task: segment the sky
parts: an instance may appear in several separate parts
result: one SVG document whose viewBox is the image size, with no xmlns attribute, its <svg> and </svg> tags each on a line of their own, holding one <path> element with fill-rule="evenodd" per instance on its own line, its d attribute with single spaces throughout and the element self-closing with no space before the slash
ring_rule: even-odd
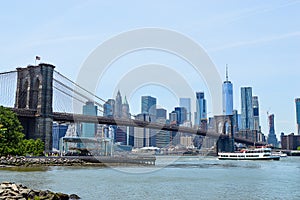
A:
<svg viewBox="0 0 300 200">
<path fill-rule="evenodd" d="M 36 55 L 41 56 L 41 61 L 55 65 L 57 71 L 73 80 L 77 79 L 84 63 L 94 50 L 106 41 L 122 33 L 133 30 L 151 27 L 175 31 L 191 39 L 203 49 L 214 64 L 222 80 L 225 80 L 225 67 L 228 63 L 229 77 L 233 84 L 234 92 L 234 108 L 240 112 L 240 88 L 244 86 L 252 86 L 254 95 L 258 95 L 260 107 L 260 121 L 263 133 L 268 133 L 267 112 L 275 115 L 275 130 L 278 138 L 281 132 L 287 133 L 296 132 L 295 98 L 300 96 L 300 81 L 299 77 L 300 69 L 300 1 L 296 0 L 243 0 L 181 1 L 177 0 L 155 1 L 98 1 L 94 0 L 80 1 L 73 0 L 67 1 L 47 0 L 40 2 L 31 0 L 25 1 L 1 1 L 0 12 L 1 35 L 0 40 L 0 72 L 12 71 L 17 67 L 24 67 L 30 64 L 34 64 Z M 208 117 L 217 114 L 212 112 L 212 104 L 210 92 L 204 77 L 195 72 L 192 66 L 181 58 L 168 52 L 150 49 L 144 49 L 123 55 L 108 66 L 103 76 L 99 79 L 96 91 L 97 95 L 105 99 L 112 98 L 118 89 L 118 81 L 126 76 L 131 71 L 141 66 L 153 63 L 163 65 L 179 74 L 186 81 L 193 91 L 204 91 L 208 102 Z M 170 113 L 179 103 L 178 96 L 169 88 L 163 85 L 151 84 L 144 84 L 137 88 L 129 94 L 121 94 L 126 95 L 130 105 L 131 112 L 137 114 L 140 110 L 140 95 L 150 95 L 156 97 L 160 107 L 166 108 Z M 168 76 L 161 74 L 162 77 L 169 78 Z"/>
</svg>

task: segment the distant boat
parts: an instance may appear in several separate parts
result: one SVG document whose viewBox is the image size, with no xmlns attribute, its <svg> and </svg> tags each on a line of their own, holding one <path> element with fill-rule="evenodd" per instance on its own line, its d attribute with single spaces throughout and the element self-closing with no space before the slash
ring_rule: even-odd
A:
<svg viewBox="0 0 300 200">
<path fill-rule="evenodd" d="M 280 158 L 281 157 L 277 155 L 273 155 L 271 152 L 271 148 L 256 148 L 254 149 L 242 149 L 241 151 L 237 152 L 229 153 L 225 152 L 221 153 L 218 153 L 218 158 L 221 160 L 279 160 Z"/>
</svg>

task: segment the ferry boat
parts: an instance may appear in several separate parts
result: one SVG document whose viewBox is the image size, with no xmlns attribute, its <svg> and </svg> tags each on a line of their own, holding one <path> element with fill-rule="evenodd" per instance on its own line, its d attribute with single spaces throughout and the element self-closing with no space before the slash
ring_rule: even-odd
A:
<svg viewBox="0 0 300 200">
<path fill-rule="evenodd" d="M 257 148 L 253 149 L 243 149 L 239 152 L 227 153 L 218 153 L 218 156 L 219 160 L 279 160 L 280 158 L 280 156 L 276 155 L 272 155 L 271 150 L 271 148 Z"/>
</svg>

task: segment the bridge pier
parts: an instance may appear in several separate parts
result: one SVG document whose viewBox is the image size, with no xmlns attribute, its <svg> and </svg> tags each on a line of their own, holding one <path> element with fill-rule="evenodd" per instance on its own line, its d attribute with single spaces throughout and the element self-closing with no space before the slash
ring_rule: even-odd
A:
<svg viewBox="0 0 300 200">
<path fill-rule="evenodd" d="M 234 152 L 234 139 L 232 138 L 219 138 L 216 145 L 217 147 L 217 153 L 220 152 Z"/>
<path fill-rule="evenodd" d="M 214 116 L 215 120 L 215 129 L 218 134 L 220 134 L 220 136 L 218 140 L 216 145 L 217 147 L 217 153 L 220 152 L 233 152 L 234 150 L 234 141 L 233 122 L 233 115 L 217 115 L 219 116 Z"/>
<path fill-rule="evenodd" d="M 40 138 L 45 144 L 45 151 L 52 151 L 52 136 L 53 114 L 52 104 L 53 100 L 53 73 L 55 66 L 48 64 L 42 63 L 37 66 L 29 66 L 25 68 L 17 68 L 17 86 L 15 104 L 15 108 L 20 109 L 27 109 L 35 111 L 35 117 L 28 118 L 22 117 L 18 117 L 24 129 L 23 131 L 27 139 L 35 139 Z"/>
</svg>

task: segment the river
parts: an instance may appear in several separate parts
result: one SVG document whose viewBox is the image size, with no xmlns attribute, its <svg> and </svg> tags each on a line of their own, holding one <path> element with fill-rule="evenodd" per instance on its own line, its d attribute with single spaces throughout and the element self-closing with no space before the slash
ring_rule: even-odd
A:
<svg viewBox="0 0 300 200">
<path fill-rule="evenodd" d="M 53 167 L 34 169 L 30 168 L 25 171 L 16 169 L 4 169 L 0 170 L 0 181 L 11 181 L 24 184 L 29 187 L 36 189 L 50 190 L 70 194 L 74 193 L 78 195 L 83 199 L 164 199 L 255 199 L 300 199 L 300 157 L 291 157 L 283 158 L 279 161 L 221 161 L 214 157 L 166 157 L 162 156 L 157 158 L 156 166 L 144 167 Z"/>
</svg>

